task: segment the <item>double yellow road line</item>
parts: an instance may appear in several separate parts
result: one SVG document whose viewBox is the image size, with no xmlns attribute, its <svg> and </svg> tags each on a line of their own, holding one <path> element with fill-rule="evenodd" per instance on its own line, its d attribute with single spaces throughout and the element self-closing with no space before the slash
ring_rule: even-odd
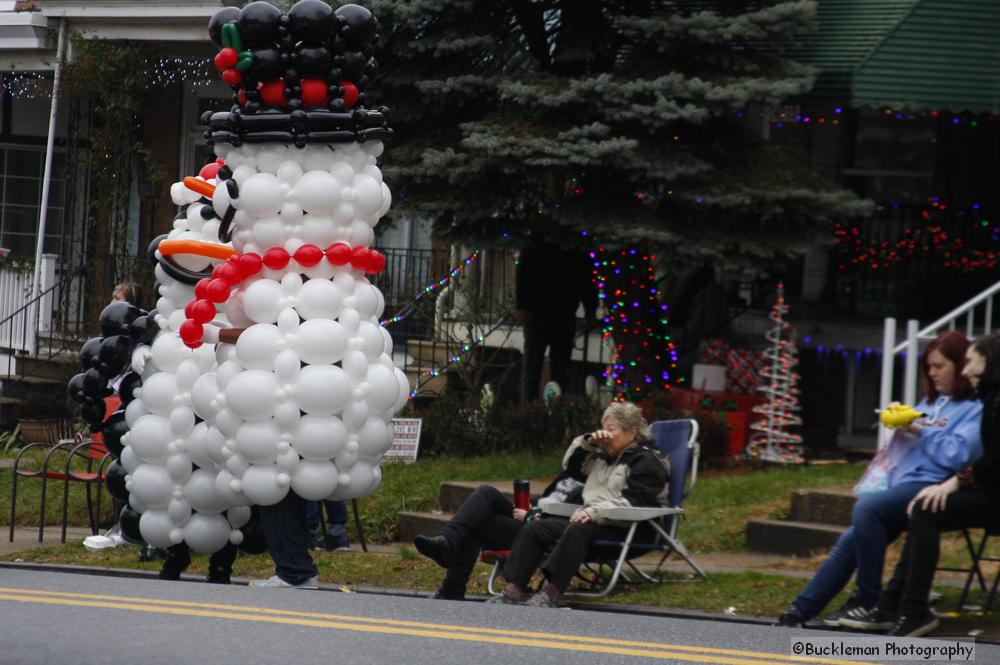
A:
<svg viewBox="0 0 1000 665">
<path fill-rule="evenodd" d="M 74 607 L 96 608 L 192 617 L 225 619 L 389 635 L 451 640 L 532 648 L 630 656 L 724 665 L 787 665 L 794 663 L 833 665 L 858 665 L 858 661 L 847 661 L 743 650 L 624 640 L 576 635 L 453 625 L 325 613 L 294 611 L 251 606 L 168 600 L 151 598 L 44 591 L 29 589 L 0 587 L 0 601 Z M 271 592 L 262 590 L 260 594 L 262 599 Z"/>
</svg>

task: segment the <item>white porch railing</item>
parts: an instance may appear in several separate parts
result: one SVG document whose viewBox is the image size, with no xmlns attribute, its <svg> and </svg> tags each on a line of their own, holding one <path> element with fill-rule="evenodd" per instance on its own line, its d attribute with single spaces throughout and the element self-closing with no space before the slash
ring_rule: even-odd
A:
<svg viewBox="0 0 1000 665">
<path fill-rule="evenodd" d="M 54 301 L 51 293 L 42 297 L 34 307 L 24 308 L 31 297 L 33 276 L 31 272 L 0 270 L 0 348 L 23 351 L 33 354 L 37 352 L 37 332 L 47 332 L 51 326 Z M 44 254 L 41 261 L 39 293 L 45 293 L 55 282 L 56 255 Z"/>
<path fill-rule="evenodd" d="M 884 322 L 883 348 L 879 403 L 882 408 L 886 407 L 893 399 L 895 361 L 898 354 L 905 353 L 902 402 L 913 405 L 916 401 L 918 384 L 918 361 L 921 343 L 932 340 L 943 330 L 962 330 L 971 341 L 979 335 L 991 334 L 992 328 L 994 297 L 1000 290 L 1000 281 L 922 329 L 916 319 L 907 320 L 905 339 L 897 344 L 897 321 L 893 318 L 886 318 Z M 880 426 L 879 443 L 880 448 L 888 443 L 888 430 Z"/>
</svg>

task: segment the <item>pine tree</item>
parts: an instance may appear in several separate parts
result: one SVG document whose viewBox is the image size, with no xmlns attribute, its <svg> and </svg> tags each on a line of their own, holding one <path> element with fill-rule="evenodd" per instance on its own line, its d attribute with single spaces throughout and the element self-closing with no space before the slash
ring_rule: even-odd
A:
<svg viewBox="0 0 1000 665">
<path fill-rule="evenodd" d="M 385 153 L 385 176 L 395 193 L 394 214 L 428 216 L 439 234 L 482 243 L 537 234 L 562 243 L 635 247 L 675 267 L 711 264 L 766 272 L 778 266 L 781 258 L 801 252 L 824 235 L 827 223 L 864 213 L 866 205 L 813 173 L 787 147 L 766 140 L 769 111 L 785 99 L 808 92 L 816 72 L 782 56 L 783 49 L 804 39 L 814 27 L 815 1 L 774 2 L 673 2 L 650 0 L 373 0 L 367 4 L 382 21 L 384 38 L 378 56 L 383 73 L 368 102 L 389 104 L 396 137 Z M 649 366 L 629 380 L 633 386 L 662 372 Z"/>
</svg>

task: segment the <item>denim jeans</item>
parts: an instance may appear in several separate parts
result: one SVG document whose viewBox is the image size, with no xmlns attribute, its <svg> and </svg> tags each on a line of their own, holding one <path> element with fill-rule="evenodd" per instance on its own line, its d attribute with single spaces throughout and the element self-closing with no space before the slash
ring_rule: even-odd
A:
<svg viewBox="0 0 1000 665">
<path fill-rule="evenodd" d="M 335 501 L 323 499 L 322 503 L 326 513 L 327 521 L 325 529 L 325 533 L 329 540 L 338 547 L 345 547 L 349 545 L 347 529 L 348 511 L 346 500 Z M 320 501 L 308 501 L 306 510 L 307 522 L 310 534 L 315 534 L 320 524 L 321 518 Z"/>
<path fill-rule="evenodd" d="M 856 569 L 857 575 L 855 595 L 859 603 L 869 607 L 876 605 L 879 599 L 886 549 L 907 527 L 906 507 L 912 498 L 929 483 L 906 483 L 884 491 L 862 495 L 855 504 L 852 515 L 852 524 L 840 537 L 826 560 L 804 590 L 792 603 L 805 618 L 813 618 L 846 586 Z"/>
</svg>

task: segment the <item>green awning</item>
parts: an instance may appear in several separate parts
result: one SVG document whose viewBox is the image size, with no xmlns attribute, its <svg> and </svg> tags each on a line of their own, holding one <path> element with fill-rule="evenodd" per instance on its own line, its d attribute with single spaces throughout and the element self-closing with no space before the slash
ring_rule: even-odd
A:
<svg viewBox="0 0 1000 665">
<path fill-rule="evenodd" d="M 927 110 L 1000 114 L 1000 0 L 818 0 L 818 32 L 808 45 L 788 55 L 819 68 L 821 73 L 811 96 L 839 99 L 856 107 L 889 107 L 914 111 Z"/>
</svg>

